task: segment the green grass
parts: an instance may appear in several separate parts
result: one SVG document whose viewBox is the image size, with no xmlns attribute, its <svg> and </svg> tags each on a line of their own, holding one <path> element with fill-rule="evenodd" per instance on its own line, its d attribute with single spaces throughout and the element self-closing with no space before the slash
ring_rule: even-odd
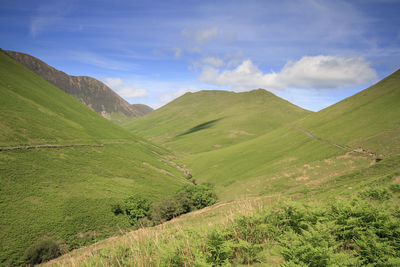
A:
<svg viewBox="0 0 400 267">
<path fill-rule="evenodd" d="M 278 193 L 284 191 L 289 191 L 299 187 L 304 189 L 304 184 L 318 183 L 318 179 L 322 180 L 326 177 L 337 175 L 353 169 L 368 166 L 373 158 L 366 156 L 351 155 L 347 157 L 343 155 L 347 152 L 329 144 L 313 139 L 291 127 L 286 126 L 259 137 L 227 148 L 186 157 L 182 161 L 189 167 L 194 178 L 202 182 L 206 181 L 215 184 L 222 200 L 230 200 L 244 197 Z"/>
<path fill-rule="evenodd" d="M 228 147 L 182 157 L 182 161 L 187 165 L 196 180 L 215 183 L 222 199 L 229 200 L 249 196 L 267 194 L 290 190 L 297 192 L 294 188 L 300 188 L 298 193 L 306 193 L 309 186 L 305 189 L 301 186 L 307 185 L 318 184 L 325 179 L 368 166 L 375 157 L 384 157 L 400 154 L 400 104 L 400 71 L 397 72 L 375 85 L 335 105 L 319 112 L 311 114 L 290 124 L 299 125 L 317 137 L 311 138 L 291 125 L 282 126 L 257 137 Z M 332 143 L 349 146 L 355 148 L 360 146 L 379 155 L 373 156 L 352 154 L 345 157 L 346 151 L 336 147 Z M 209 136 L 205 133 L 191 142 L 200 143 Z"/>
<path fill-rule="evenodd" d="M 109 145 L 102 148 L 79 148 L 47 149 L 1 152 L 0 157 L 0 172 L 1 182 L 0 221 L 1 227 L 0 242 L 8 246 L 1 246 L 0 257 L 0 262 L 5 265 L 18 262 L 25 249 L 37 241 L 45 237 L 50 237 L 65 243 L 68 249 L 77 248 L 116 233 L 131 226 L 123 216 L 115 216 L 111 211 L 111 205 L 120 201 L 130 195 L 139 194 L 155 201 L 166 195 L 172 194 L 186 182 L 183 174 L 167 163 L 160 160 L 162 155 L 167 155 L 166 151 L 158 151 L 159 155 L 155 155 L 152 150 L 140 144 L 133 144 L 124 145 Z"/>
<path fill-rule="evenodd" d="M 399 172 L 400 156 L 395 156 L 348 175 L 329 179 L 315 194 L 292 196 L 283 190 L 280 195 L 250 200 L 236 201 L 218 204 L 206 210 L 188 214 L 161 226 L 143 229 L 101 242 L 94 246 L 75 251 L 49 263 L 48 266 L 65 265 L 69 266 L 98 265 L 161 266 L 185 265 L 208 266 L 218 263 L 217 254 L 235 266 L 278 266 L 291 261 L 298 264 L 318 266 L 329 264 L 353 265 L 369 263 L 395 265 L 399 262 L 398 245 L 398 234 L 400 194 L 393 185 L 399 185 Z M 372 190 L 387 190 L 391 197 L 373 200 L 359 198 Z M 348 189 L 349 185 L 353 185 L 352 189 Z"/>
<path fill-rule="evenodd" d="M 195 93 L 188 93 L 157 110 L 143 117 L 123 125 L 127 129 L 159 143 L 163 144 L 175 151 L 190 153 L 195 153 L 213 150 L 225 147 L 251 139 L 275 129 L 280 126 L 305 116 L 311 113 L 292 104 L 264 90 L 260 89 L 248 92 L 238 93 L 223 91 L 203 91 Z"/>
<path fill-rule="evenodd" d="M 101 147 L 74 147 L 59 149 L 8 151 L 0 153 L 0 218 L 1 228 L 0 243 L 8 245 L 0 250 L 0 264 L 18 264 L 24 250 L 37 241 L 48 238 L 58 241 L 69 249 L 88 244 L 127 228 L 129 224 L 124 216 L 114 216 L 110 206 L 133 194 L 139 194 L 155 201 L 172 194 L 187 181 L 177 167 L 168 148 L 176 152 L 180 164 L 188 168 L 197 182 L 212 182 L 216 187 L 218 195 L 222 202 L 213 207 L 189 214 L 153 229 L 141 230 L 124 237 L 101 243 L 100 247 L 86 249 L 89 255 L 70 259 L 70 264 L 107 265 L 176 265 L 195 262 L 200 266 L 227 260 L 234 264 L 262 264 L 279 265 L 286 260 L 306 264 L 311 258 L 299 260 L 301 248 L 294 243 L 314 241 L 295 229 L 297 235 L 279 232 L 262 241 L 254 242 L 247 238 L 235 239 L 235 214 L 256 211 L 260 201 L 276 210 L 281 208 L 273 205 L 289 198 L 303 204 L 313 203 L 325 208 L 328 202 L 354 197 L 391 196 L 388 204 L 376 204 L 373 209 L 385 211 L 384 207 L 398 205 L 400 119 L 399 100 L 399 71 L 376 85 L 325 110 L 315 113 L 308 112 L 263 90 L 240 93 L 217 91 L 206 91 L 186 94 L 160 109 L 134 121 L 122 123 L 126 130 L 109 122 L 16 63 L 0 55 L 0 105 L 0 146 L 9 146 L 25 144 L 70 143 L 98 143 L 123 140 L 124 144 L 112 144 Z M 315 228 L 315 220 L 307 221 L 309 228 L 300 229 L 323 236 L 318 240 L 337 240 L 336 223 L 324 221 L 316 215 L 323 226 L 321 231 Z M 323 248 L 325 260 L 342 260 L 355 251 L 348 247 L 343 248 L 346 255 L 337 255 L 335 242 Z M 336 147 L 332 143 L 355 147 L 360 146 L 379 155 L 371 155 L 347 151 Z M 257 223 L 248 229 L 270 229 L 273 225 Z M 312 138 L 293 126 L 300 126 L 318 138 Z M 250 196 L 254 201 L 253 209 L 243 204 Z M 142 135 L 168 149 L 164 149 L 134 134 Z M 390 221 L 397 220 L 396 210 L 390 209 Z M 384 157 L 383 161 L 375 164 L 375 157 Z M 293 244 L 283 245 L 287 240 L 293 240 Z M 230 251 L 237 253 L 226 258 Z M 287 252 L 292 247 L 300 250 Z M 263 212 L 256 215 L 267 218 Z M 363 242 L 369 239 L 362 234 Z"/>
<path fill-rule="evenodd" d="M 336 143 L 353 147 L 362 147 L 367 150 L 375 152 L 379 154 L 393 155 L 399 153 L 400 149 L 400 69 L 376 84 L 340 102 L 295 123 L 319 137 L 324 138 Z"/>
<path fill-rule="evenodd" d="M 139 194 L 153 201 L 174 193 L 187 182 L 182 173 L 169 161 L 170 152 L 151 143 L 108 121 L 75 99 L 50 84 L 4 54 L 0 52 L 0 146 L 5 147 L 24 145 L 53 144 L 87 144 L 110 143 L 102 147 L 74 147 L 51 149 L 50 148 L 0 152 L 0 244 L 0 265 L 21 264 L 20 260 L 26 248 L 44 238 L 51 238 L 61 242 L 66 249 L 76 248 L 93 242 L 124 230 L 130 226 L 126 219 L 114 215 L 111 211 L 111 205 L 133 194 Z"/>
<path fill-rule="evenodd" d="M 71 96 L 65 93 L 44 80 L 23 66 L 1 52 L 0 54 L 0 146 L 16 146 L 25 144 L 72 143 L 95 143 L 120 140 L 128 140 L 136 137 L 125 130 L 104 119 Z"/>
</svg>

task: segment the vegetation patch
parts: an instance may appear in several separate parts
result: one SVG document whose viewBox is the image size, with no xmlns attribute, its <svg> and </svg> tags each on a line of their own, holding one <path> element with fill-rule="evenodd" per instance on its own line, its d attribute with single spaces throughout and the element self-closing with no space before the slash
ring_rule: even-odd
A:
<svg viewBox="0 0 400 267">
<path fill-rule="evenodd" d="M 127 198 L 121 203 L 114 204 L 111 206 L 111 210 L 116 216 L 122 214 L 127 216 L 131 225 L 137 227 L 145 227 L 157 225 L 170 220 L 180 215 L 212 205 L 216 203 L 217 197 L 213 190 L 213 186 L 208 183 L 198 185 L 192 184 L 186 185 L 175 194 L 164 198 L 157 202 L 152 204 L 151 201 L 138 195 L 133 195 Z"/>
</svg>

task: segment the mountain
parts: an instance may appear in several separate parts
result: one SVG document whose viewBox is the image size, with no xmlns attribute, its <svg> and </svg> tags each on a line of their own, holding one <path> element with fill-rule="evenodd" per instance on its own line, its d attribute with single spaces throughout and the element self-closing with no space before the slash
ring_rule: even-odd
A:
<svg viewBox="0 0 400 267">
<path fill-rule="evenodd" d="M 149 107 L 149 106 L 142 104 L 132 104 L 131 106 L 137 110 L 137 111 L 141 113 L 142 116 L 147 114 L 153 111 L 153 108 Z"/>
<path fill-rule="evenodd" d="M 115 216 L 111 211 L 111 206 L 132 195 L 139 195 L 156 200 L 173 193 L 187 183 L 182 172 L 170 160 L 170 152 L 146 140 L 127 131 L 102 117 L 74 98 L 60 90 L 8 56 L 0 52 L 0 244 L 0 266 L 23 265 L 21 259 L 26 249 L 44 238 L 52 238 L 62 243 L 66 249 L 78 248 L 127 229 L 130 225 L 125 216 Z"/>
<path fill-rule="evenodd" d="M 243 196 L 263 195 L 267 193 L 293 192 L 305 185 L 312 186 L 317 186 L 339 176 L 359 169 L 368 167 L 381 159 L 389 158 L 400 153 L 400 70 L 374 85 L 332 106 L 285 125 L 253 139 L 213 151 L 186 156 L 182 160 L 200 182 L 211 182 L 217 185 L 221 198 L 231 200 Z"/>
<path fill-rule="evenodd" d="M 197 182 L 211 182 L 216 186 L 220 202 L 213 206 L 181 216 L 159 227 L 140 229 L 63 256 L 51 262 L 46 266 L 93 265 L 117 265 L 122 262 L 127 265 L 214 266 L 226 265 L 241 266 L 247 265 L 258 266 L 399 266 L 400 260 L 399 246 L 400 152 L 400 71 L 396 71 L 378 83 L 328 108 L 282 125 L 252 138 L 224 147 L 199 153 L 177 153 Z M 218 121 L 192 128 L 190 118 L 185 121 L 186 126 L 176 122 L 174 117 L 185 119 L 182 114 L 191 113 L 195 120 L 197 107 L 193 104 L 182 109 L 174 106 L 180 113 L 173 113 L 159 121 L 153 118 L 152 123 L 143 124 L 153 113 L 141 118 L 140 130 L 170 146 L 176 145 L 169 134 L 174 128 L 189 129 L 184 135 L 189 137 L 184 151 L 197 151 L 190 148 L 190 144 L 196 147 L 198 142 L 205 144 L 203 138 L 215 138 L 210 131 L 219 127 Z M 157 123 L 164 126 L 157 129 Z M 165 124 L 164 119 L 173 125 Z"/>
<path fill-rule="evenodd" d="M 25 66 L 44 79 L 63 91 L 71 95 L 90 108 L 109 120 L 114 113 L 131 118 L 139 117 L 151 111 L 151 108 L 144 105 L 136 106 L 128 103 L 103 83 L 93 78 L 85 76 L 71 76 L 48 65 L 42 61 L 30 55 L 22 53 L 5 50 L 2 50 L 2 52 Z"/>
<path fill-rule="evenodd" d="M 317 136 L 339 144 L 362 149 L 380 154 L 392 155 L 400 152 L 400 70 L 398 70 L 380 81 L 376 84 L 356 94 L 310 116 L 299 122 L 298 125 Z"/>
<path fill-rule="evenodd" d="M 288 102 L 263 89 L 257 89 L 249 92 L 237 93 L 225 91 L 202 91 L 194 93 L 187 93 L 164 106 L 143 117 L 122 125 L 127 129 L 152 140 L 158 143 L 164 144 L 171 149 L 183 152 L 194 153 L 218 149 L 251 139 L 271 131 L 281 126 L 301 118 L 312 113 Z"/>
</svg>

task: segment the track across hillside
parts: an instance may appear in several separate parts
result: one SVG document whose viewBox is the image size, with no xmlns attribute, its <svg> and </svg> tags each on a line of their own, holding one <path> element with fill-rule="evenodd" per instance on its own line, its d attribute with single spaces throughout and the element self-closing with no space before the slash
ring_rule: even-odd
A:
<svg viewBox="0 0 400 267">
<path fill-rule="evenodd" d="M 34 149 L 53 148 L 58 148 L 77 147 L 104 147 L 105 145 L 118 144 L 128 144 L 125 142 L 111 142 L 113 143 L 95 144 L 78 144 L 58 145 L 29 145 L 25 146 L 5 147 L 0 147 L 0 151 L 5 151 L 29 149 Z"/>
<path fill-rule="evenodd" d="M 374 156 L 378 155 L 374 152 L 371 152 L 364 149 L 360 147 L 355 149 L 342 145 L 326 140 L 315 136 L 311 133 L 308 131 L 297 126 L 293 126 L 293 128 L 305 134 L 309 137 L 332 145 L 338 148 L 351 152 L 353 152 L 365 154 L 370 156 Z"/>
</svg>

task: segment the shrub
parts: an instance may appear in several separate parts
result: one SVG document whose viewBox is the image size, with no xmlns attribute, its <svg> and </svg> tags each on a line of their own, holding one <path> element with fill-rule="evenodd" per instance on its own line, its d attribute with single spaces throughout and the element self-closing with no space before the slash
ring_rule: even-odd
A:
<svg viewBox="0 0 400 267">
<path fill-rule="evenodd" d="M 383 200 L 387 200 L 391 198 L 391 193 L 385 188 L 369 188 L 359 193 L 359 196 L 364 199 L 378 200 L 382 201 Z"/>
<path fill-rule="evenodd" d="M 45 239 L 38 242 L 29 247 L 25 252 L 24 257 L 25 262 L 29 264 L 37 264 L 48 261 L 61 255 L 61 251 L 58 245 L 55 241 L 49 239 Z"/>
<path fill-rule="evenodd" d="M 176 197 L 167 197 L 169 198 L 165 198 L 160 202 L 155 204 L 153 207 L 151 214 L 151 218 L 155 224 L 159 224 L 165 221 L 171 220 L 173 218 L 180 215 L 181 214 L 185 213 L 184 207 L 183 207 L 182 203 L 180 203 Z"/>
<path fill-rule="evenodd" d="M 120 204 L 115 204 L 111 205 L 111 210 L 114 214 L 115 215 L 123 214 L 123 210 Z"/>
<path fill-rule="evenodd" d="M 150 201 L 140 196 L 134 195 L 131 196 L 124 200 L 124 207 L 125 213 L 129 218 L 131 225 L 136 225 L 136 223 L 139 219 L 147 217 L 150 213 L 151 203 Z"/>
<path fill-rule="evenodd" d="M 211 266 L 219 266 L 224 265 L 229 263 L 229 259 L 232 253 L 232 249 L 231 248 L 228 244 L 223 237 L 223 235 L 217 230 L 213 230 L 208 236 L 206 244 L 207 256 L 207 262 L 211 264 Z"/>
<path fill-rule="evenodd" d="M 203 184 L 201 185 L 186 185 L 183 189 L 179 191 L 174 195 L 163 199 L 159 202 L 153 205 L 151 214 L 151 218 L 155 224 L 159 224 L 165 221 L 171 220 L 173 218 L 191 211 L 209 206 L 215 203 L 217 199 L 212 187 L 211 184 Z"/>
<path fill-rule="evenodd" d="M 391 184 L 390 187 L 389 187 L 392 192 L 396 193 L 400 193 L 400 184 Z"/>
<path fill-rule="evenodd" d="M 181 194 L 185 194 L 187 198 L 191 200 L 193 204 L 192 209 L 199 209 L 215 204 L 217 200 L 217 198 L 213 190 L 213 186 L 209 183 L 203 183 L 205 184 L 195 185 L 188 185 L 183 188 L 181 192 Z"/>
</svg>

